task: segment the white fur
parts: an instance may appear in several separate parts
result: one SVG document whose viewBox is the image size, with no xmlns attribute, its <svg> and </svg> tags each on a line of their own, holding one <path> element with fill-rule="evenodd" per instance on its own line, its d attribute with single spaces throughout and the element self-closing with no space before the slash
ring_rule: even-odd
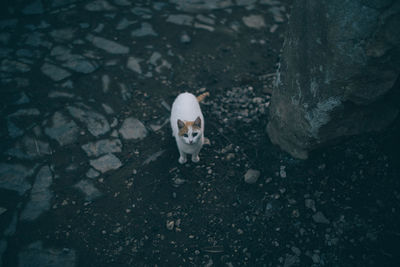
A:
<svg viewBox="0 0 400 267">
<path fill-rule="evenodd" d="M 174 102 L 172 106 L 170 122 L 171 122 L 172 134 L 175 138 L 180 155 L 179 162 L 182 164 L 186 162 L 186 154 L 191 154 L 193 163 L 199 161 L 198 155 L 204 143 L 204 118 L 200 108 L 200 106 L 196 98 L 193 94 L 185 92 L 178 95 Z M 195 121 L 198 116 L 201 120 L 201 129 L 196 137 L 192 137 L 192 127 L 190 127 L 188 132 L 189 136 L 187 138 L 179 135 L 178 120 L 184 121 Z M 191 140 L 194 143 L 190 143 Z"/>
</svg>

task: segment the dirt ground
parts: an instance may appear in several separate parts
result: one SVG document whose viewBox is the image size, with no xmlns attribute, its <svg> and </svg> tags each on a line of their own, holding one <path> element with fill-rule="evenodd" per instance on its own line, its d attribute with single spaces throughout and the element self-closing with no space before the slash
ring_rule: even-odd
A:
<svg viewBox="0 0 400 267">
<path fill-rule="evenodd" d="M 266 131 L 269 104 L 286 23 L 291 1 L 260 0 L 214 1 L 142 1 L 106 0 L 85 1 L 65 0 L 51 1 L 14 1 L 1 11 L 0 28 L 1 90 L 0 153 L 0 266 L 355 266 L 398 266 L 400 238 L 400 192 L 399 121 L 383 133 L 372 133 L 344 139 L 312 153 L 308 160 L 296 160 L 270 143 Z M 184 90 L 197 94 L 207 91 L 211 94 L 201 105 L 205 119 L 205 134 L 211 142 L 201 150 L 199 163 L 178 164 L 178 153 L 169 125 L 170 107 L 175 97 Z"/>
</svg>

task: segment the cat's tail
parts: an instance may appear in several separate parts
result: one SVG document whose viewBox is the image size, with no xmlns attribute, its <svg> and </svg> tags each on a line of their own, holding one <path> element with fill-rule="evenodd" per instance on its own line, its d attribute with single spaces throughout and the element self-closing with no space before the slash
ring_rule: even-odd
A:
<svg viewBox="0 0 400 267">
<path fill-rule="evenodd" d="M 210 95 L 209 92 L 204 92 L 206 93 L 200 94 L 200 95 L 196 97 L 198 102 L 202 102 L 206 97 Z"/>
</svg>

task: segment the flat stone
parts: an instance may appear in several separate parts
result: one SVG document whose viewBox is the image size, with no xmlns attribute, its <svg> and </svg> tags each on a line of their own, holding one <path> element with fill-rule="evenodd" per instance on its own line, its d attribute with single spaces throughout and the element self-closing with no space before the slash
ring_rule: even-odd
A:
<svg viewBox="0 0 400 267">
<path fill-rule="evenodd" d="M 99 12 L 100 11 L 110 11 L 115 9 L 116 8 L 111 5 L 105 0 L 95 0 L 90 3 L 86 4 L 85 9 L 89 11 Z"/>
<path fill-rule="evenodd" d="M 242 19 L 244 23 L 247 27 L 256 29 L 260 29 L 267 26 L 266 25 L 263 16 L 259 15 L 249 15 L 251 16 L 246 16 L 242 18 Z"/>
<path fill-rule="evenodd" d="M 91 160 L 90 161 L 90 165 L 102 173 L 104 173 L 110 170 L 114 170 L 117 169 L 122 166 L 122 165 L 121 161 L 114 155 L 112 154 L 107 154 L 97 159 Z"/>
<path fill-rule="evenodd" d="M 192 25 L 194 19 L 193 16 L 182 14 L 177 14 L 175 15 L 169 15 L 166 21 L 172 23 L 179 25 L 183 25 L 190 26 Z"/>
<path fill-rule="evenodd" d="M 94 36 L 90 34 L 89 34 L 86 39 L 91 42 L 92 42 L 92 44 L 98 48 L 102 49 L 109 53 L 114 54 L 126 54 L 130 51 L 129 47 L 120 44 L 111 40 L 106 39 L 101 37 Z"/>
<path fill-rule="evenodd" d="M 109 106 L 108 105 L 103 103 L 102 106 L 104 110 L 107 114 L 114 114 L 114 110 Z M 112 124 L 111 127 L 113 127 Z"/>
<path fill-rule="evenodd" d="M 127 64 L 127 68 L 137 73 L 142 74 L 142 70 L 140 65 L 141 59 L 137 58 L 131 56 L 131 57 L 128 58 Z"/>
<path fill-rule="evenodd" d="M 116 27 L 116 30 L 123 30 L 130 26 L 131 25 L 136 23 L 136 21 L 131 21 L 125 18 L 122 18 L 118 23 Z"/>
<path fill-rule="evenodd" d="M 26 136 L 20 141 L 12 148 L 7 151 L 7 154 L 14 157 L 21 159 L 33 159 L 41 157 L 45 155 L 47 155 L 51 154 L 51 149 L 49 145 L 49 143 L 39 140 Z"/>
<path fill-rule="evenodd" d="M 41 66 L 41 70 L 43 73 L 54 81 L 60 81 L 72 75 L 71 74 L 69 71 L 68 71 L 52 64 L 48 63 L 44 63 L 42 67 Z"/>
<path fill-rule="evenodd" d="M 141 23 L 141 28 L 138 29 L 131 32 L 131 35 L 134 37 L 154 36 L 158 36 L 158 35 L 154 30 L 151 24 L 147 23 L 148 22 L 145 22 Z"/>
<path fill-rule="evenodd" d="M 0 68 L 1 71 L 15 73 L 13 72 L 25 73 L 30 71 L 31 70 L 30 66 L 24 63 L 14 60 L 13 60 L 6 59 L 2 60 Z"/>
<path fill-rule="evenodd" d="M 72 267 L 76 266 L 76 258 L 77 258 L 75 250 L 66 248 L 61 249 L 51 248 L 43 248 L 42 241 L 38 241 L 31 244 L 22 250 L 18 255 L 19 267 L 39 266 L 54 267 Z"/>
<path fill-rule="evenodd" d="M 121 91 L 121 95 L 123 100 L 126 101 L 130 100 L 132 97 L 131 89 L 130 91 L 125 84 L 121 83 L 119 84 Z"/>
<path fill-rule="evenodd" d="M 46 40 L 44 36 L 45 36 L 44 34 L 38 31 L 35 31 L 24 35 L 25 40 L 25 44 L 29 46 L 38 47 L 44 47 L 48 49 L 49 49 L 52 47 L 52 43 Z"/>
<path fill-rule="evenodd" d="M 315 212 L 316 212 L 315 201 L 311 199 L 305 199 L 305 207 L 314 211 Z"/>
<path fill-rule="evenodd" d="M 36 108 L 32 108 L 28 109 L 21 109 L 9 115 L 8 117 L 12 117 L 27 116 L 36 116 L 40 115 L 40 111 Z"/>
<path fill-rule="evenodd" d="M 22 212 L 20 216 L 20 220 L 32 221 L 38 218 L 42 214 L 46 211 L 50 209 L 51 204 L 50 202 L 53 196 L 53 194 L 49 188 L 51 185 L 53 180 L 53 176 L 49 167 L 47 166 L 43 166 L 38 173 L 31 192 L 30 198 L 28 203 Z"/>
<path fill-rule="evenodd" d="M 131 9 L 131 12 L 136 15 L 138 16 L 142 16 L 142 18 L 147 18 L 145 19 L 151 18 L 152 11 L 150 10 L 152 9 L 141 7 L 135 7 Z"/>
<path fill-rule="evenodd" d="M 50 52 L 50 55 L 56 58 L 57 60 L 64 61 L 68 60 L 71 56 L 71 49 L 65 46 L 60 45 L 56 45 L 58 46 L 53 47 Z"/>
<path fill-rule="evenodd" d="M 73 106 L 66 107 L 72 116 L 80 121 L 86 125 L 89 132 L 94 136 L 98 136 L 107 133 L 110 129 L 109 123 L 108 122 L 106 118 L 102 115 L 94 111 L 88 109 L 90 108 L 84 105 L 80 105 L 80 108 Z"/>
<path fill-rule="evenodd" d="M 52 116 L 52 120 L 51 118 L 52 123 L 51 127 L 49 127 L 45 128 L 45 134 L 49 136 L 51 138 L 56 140 L 61 146 L 65 145 L 70 144 L 75 141 L 77 137 L 80 130 L 79 128 L 74 121 L 67 118 L 61 113 L 57 112 Z"/>
<path fill-rule="evenodd" d="M 31 184 L 27 182 L 26 178 L 32 174 L 32 170 L 30 170 L 20 164 L 16 164 L 0 163 L 0 188 L 10 190 L 17 191 L 21 197 L 25 192 L 31 188 Z"/>
<path fill-rule="evenodd" d="M 102 76 L 102 83 L 103 91 L 104 93 L 108 92 L 110 84 L 110 79 L 109 75 L 106 74 Z"/>
<path fill-rule="evenodd" d="M 55 41 L 60 42 L 71 41 L 75 36 L 75 34 L 76 30 L 70 27 L 66 28 L 65 28 L 53 30 L 50 33 L 50 35 Z"/>
<path fill-rule="evenodd" d="M 249 169 L 246 173 L 244 177 L 245 182 L 249 184 L 252 184 L 256 183 L 260 175 L 260 171 L 251 169 Z"/>
<path fill-rule="evenodd" d="M 100 174 L 100 173 L 92 168 L 91 168 L 87 171 L 86 175 L 87 177 L 93 179 L 91 178 L 95 178 L 99 176 Z"/>
<path fill-rule="evenodd" d="M 314 222 L 322 224 L 329 224 L 330 222 L 324 215 L 322 212 L 318 212 L 316 213 L 311 217 L 313 218 Z"/>
<path fill-rule="evenodd" d="M 15 103 L 16 105 L 20 105 L 29 103 L 30 102 L 30 98 L 27 96 L 25 92 L 21 92 L 20 97 Z"/>
<path fill-rule="evenodd" d="M 191 41 L 191 37 L 185 32 L 183 32 L 180 37 L 180 42 L 186 44 L 190 43 Z"/>
<path fill-rule="evenodd" d="M 87 74 L 92 72 L 96 70 L 99 66 L 95 63 L 83 58 L 72 58 L 62 65 L 65 67 L 71 70 L 76 72 L 81 73 Z"/>
<path fill-rule="evenodd" d="M 146 137 L 148 132 L 144 124 L 137 119 L 132 117 L 128 117 L 130 118 L 125 119 L 119 131 L 123 138 L 126 139 L 142 139 Z"/>
<path fill-rule="evenodd" d="M 51 91 L 50 93 L 49 91 L 48 97 L 51 98 L 73 98 L 75 95 L 71 93 L 59 91 Z"/>
<path fill-rule="evenodd" d="M 211 32 L 215 31 L 214 30 L 214 27 L 204 24 L 195 22 L 194 25 L 195 28 L 207 30 Z"/>
<path fill-rule="evenodd" d="M 213 25 L 215 24 L 215 20 L 212 18 L 205 16 L 201 14 L 198 14 L 196 17 L 196 19 L 204 23 Z"/>
<path fill-rule="evenodd" d="M 229 8 L 235 5 L 234 1 L 230 0 L 204 0 L 196 1 L 198 0 L 192 1 L 172 0 L 168 1 L 176 5 L 176 9 L 181 11 L 195 13 L 202 13 L 213 10 Z"/>
<path fill-rule="evenodd" d="M 122 144 L 120 140 L 118 139 L 109 140 L 111 139 L 106 139 L 104 140 L 100 140 L 95 142 L 91 142 L 82 146 L 82 149 L 86 152 L 87 156 L 92 157 L 97 157 L 104 154 L 120 152 L 122 151 Z"/>
<path fill-rule="evenodd" d="M 155 51 L 151 56 L 149 60 L 149 63 L 153 65 L 157 65 L 157 63 L 162 57 L 162 56 L 159 52 Z"/>
<path fill-rule="evenodd" d="M 87 180 L 81 180 L 81 181 L 74 185 L 74 187 L 78 189 L 84 193 L 86 202 L 87 201 L 92 201 L 96 199 L 97 198 L 102 196 L 102 193 L 95 187 L 91 181 Z"/>
<path fill-rule="evenodd" d="M 8 132 L 10 136 L 10 137 L 15 138 L 23 135 L 24 131 L 15 125 L 12 121 L 8 119 L 7 122 L 7 126 Z"/>
<path fill-rule="evenodd" d="M 16 55 L 17 57 L 34 58 L 40 58 L 41 56 L 41 52 L 39 50 L 25 49 L 19 49 L 16 51 Z"/>
<path fill-rule="evenodd" d="M 43 14 L 44 12 L 43 4 L 42 4 L 41 0 L 36 0 L 22 9 L 22 13 L 28 15 L 32 15 Z"/>
</svg>

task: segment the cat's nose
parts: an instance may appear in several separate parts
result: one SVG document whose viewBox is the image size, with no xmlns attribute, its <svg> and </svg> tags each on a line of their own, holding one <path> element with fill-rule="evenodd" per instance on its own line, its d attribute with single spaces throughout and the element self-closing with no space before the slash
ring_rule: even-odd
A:
<svg viewBox="0 0 400 267">
<path fill-rule="evenodd" d="M 192 144 L 193 142 L 193 140 L 189 140 L 189 143 Z"/>
</svg>

